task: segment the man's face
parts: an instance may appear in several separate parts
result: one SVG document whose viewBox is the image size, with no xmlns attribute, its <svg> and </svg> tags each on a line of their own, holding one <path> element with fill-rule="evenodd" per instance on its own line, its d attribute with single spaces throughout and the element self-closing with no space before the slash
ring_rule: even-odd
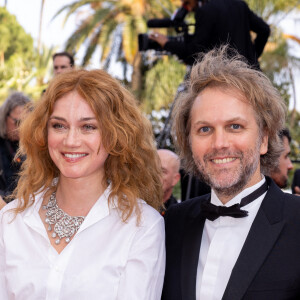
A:
<svg viewBox="0 0 300 300">
<path fill-rule="evenodd" d="M 169 197 L 173 190 L 173 187 L 176 185 L 180 178 L 180 175 L 178 171 L 178 166 L 176 166 L 176 159 L 170 155 L 167 151 L 163 150 L 158 150 L 158 154 L 160 158 L 162 170 L 162 183 L 164 195 L 166 195 L 166 197 L 164 197 L 164 202 L 167 201 Z"/>
<path fill-rule="evenodd" d="M 184 5 L 185 9 L 186 9 L 190 12 L 194 10 L 197 6 L 198 5 L 198 1 L 196 0 L 181 0 L 182 4 L 183 7 Z"/>
<path fill-rule="evenodd" d="M 21 117 L 24 111 L 24 107 L 22 104 L 21 106 L 17 106 L 13 109 L 11 111 L 6 117 L 6 134 L 8 139 L 12 141 L 18 141 L 19 139 L 19 125 Z"/>
<path fill-rule="evenodd" d="M 288 177 L 288 173 L 293 167 L 292 163 L 289 156 L 290 154 L 290 147 L 288 139 L 286 136 L 283 136 L 283 142 L 284 150 L 282 153 L 279 158 L 279 163 L 278 167 L 271 175 L 272 178 L 275 182 L 280 188 L 285 188 L 287 185 Z"/>
<path fill-rule="evenodd" d="M 234 89 L 229 89 L 225 91 L 221 88 L 207 88 L 199 94 L 192 107 L 190 115 L 191 120 L 190 139 L 191 148 L 195 162 L 204 179 L 215 191 L 219 197 L 225 203 L 242 190 L 253 185 L 261 180 L 260 169 L 260 155 L 267 153 L 267 148 L 268 140 L 266 136 L 260 137 L 259 128 L 255 117 L 255 113 L 250 104 Z"/>
<path fill-rule="evenodd" d="M 70 63 L 70 59 L 66 56 L 56 56 L 54 60 L 53 61 L 54 76 L 55 75 L 65 72 L 71 69 L 72 69 L 72 65 Z"/>
</svg>

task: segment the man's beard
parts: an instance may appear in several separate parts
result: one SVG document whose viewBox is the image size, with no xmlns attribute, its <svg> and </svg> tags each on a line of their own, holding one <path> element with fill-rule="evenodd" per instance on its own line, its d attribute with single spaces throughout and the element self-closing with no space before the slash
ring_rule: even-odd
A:
<svg viewBox="0 0 300 300">
<path fill-rule="evenodd" d="M 198 159 L 194 156 L 195 163 L 196 163 L 199 173 L 200 180 L 206 183 L 219 195 L 228 197 L 237 195 L 247 184 L 251 180 L 252 176 L 255 172 L 259 164 L 260 156 L 260 143 L 258 142 L 255 149 L 250 149 L 244 152 L 241 151 L 231 152 L 227 150 L 215 151 L 211 153 L 204 155 L 203 160 L 204 164 Z M 207 162 L 213 158 L 218 156 L 223 157 L 235 157 L 240 160 L 240 165 L 235 168 L 237 169 L 226 168 L 211 172 L 207 166 Z M 220 174 L 224 173 L 228 173 L 225 179 L 218 179 L 218 176 L 213 173 L 216 172 Z"/>
<path fill-rule="evenodd" d="M 283 175 L 280 170 L 279 167 L 276 167 L 274 171 L 271 173 L 271 177 L 280 188 L 286 188 L 287 186 L 288 181 L 288 177 Z"/>
</svg>

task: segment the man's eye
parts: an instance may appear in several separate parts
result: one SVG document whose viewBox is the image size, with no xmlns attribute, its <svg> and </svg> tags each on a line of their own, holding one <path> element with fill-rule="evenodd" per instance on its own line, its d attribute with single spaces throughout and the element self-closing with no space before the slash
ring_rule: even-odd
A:
<svg viewBox="0 0 300 300">
<path fill-rule="evenodd" d="M 231 128 L 235 130 L 239 129 L 242 127 L 238 124 L 233 124 L 229 126 L 231 127 Z"/>
<path fill-rule="evenodd" d="M 205 127 L 201 127 L 199 130 L 200 133 L 206 133 L 210 131 L 210 128 L 206 126 Z"/>
</svg>

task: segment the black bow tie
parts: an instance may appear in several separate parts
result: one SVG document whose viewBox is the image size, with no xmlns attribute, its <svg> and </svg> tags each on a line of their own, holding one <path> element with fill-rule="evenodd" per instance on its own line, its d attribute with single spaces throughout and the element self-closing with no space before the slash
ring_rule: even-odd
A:
<svg viewBox="0 0 300 300">
<path fill-rule="evenodd" d="M 265 183 L 257 189 L 241 200 L 240 204 L 235 204 L 229 207 L 223 206 L 217 206 L 209 202 L 203 202 L 201 205 L 201 216 L 213 221 L 219 217 L 222 216 L 228 216 L 236 218 L 242 218 L 248 216 L 248 211 L 244 210 L 240 208 L 250 203 L 266 192 L 268 189 L 268 185 L 266 181 L 265 182 Z"/>
</svg>

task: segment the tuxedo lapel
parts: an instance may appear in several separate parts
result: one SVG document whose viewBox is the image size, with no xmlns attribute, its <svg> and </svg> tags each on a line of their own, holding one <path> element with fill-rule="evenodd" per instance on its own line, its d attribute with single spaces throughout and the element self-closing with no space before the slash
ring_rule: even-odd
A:
<svg viewBox="0 0 300 300">
<path fill-rule="evenodd" d="M 192 212 L 188 217 L 184 229 L 184 234 L 182 246 L 181 277 L 181 281 L 182 299 L 187 300 L 196 300 L 196 283 L 197 271 L 201 241 L 205 219 L 206 218 L 200 217 L 200 203 L 203 201 L 199 201 L 199 205 L 197 209 Z M 210 195 L 208 195 L 204 201 L 210 201 Z"/>
<path fill-rule="evenodd" d="M 284 221 L 282 218 L 283 194 L 279 188 L 272 182 L 268 179 L 270 186 L 267 194 L 252 225 L 242 250 L 234 267 L 226 289 L 223 296 L 222 300 L 238 300 L 242 299 L 248 288 L 268 254 L 269 254 L 279 235 L 284 225 Z"/>
</svg>

